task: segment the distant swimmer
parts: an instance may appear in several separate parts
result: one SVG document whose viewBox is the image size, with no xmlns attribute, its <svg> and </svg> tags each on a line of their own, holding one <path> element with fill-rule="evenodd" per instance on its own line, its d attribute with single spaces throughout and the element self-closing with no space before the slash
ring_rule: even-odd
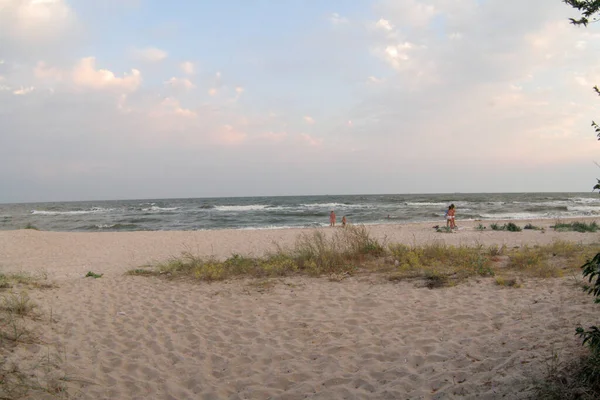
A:
<svg viewBox="0 0 600 400">
<path fill-rule="evenodd" d="M 347 223 L 347 221 L 346 216 L 343 216 L 342 221 L 342 226 L 345 227 Z"/>
<path fill-rule="evenodd" d="M 332 210 L 330 213 L 330 226 L 333 227 L 335 226 L 336 220 L 336 215 L 334 211 Z"/>
</svg>

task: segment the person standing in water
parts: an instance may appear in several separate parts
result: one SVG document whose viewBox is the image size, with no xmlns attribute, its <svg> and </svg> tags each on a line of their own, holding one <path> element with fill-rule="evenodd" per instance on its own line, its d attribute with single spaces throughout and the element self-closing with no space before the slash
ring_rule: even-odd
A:
<svg viewBox="0 0 600 400">
<path fill-rule="evenodd" d="M 330 226 L 333 227 L 335 226 L 336 220 L 336 215 L 334 211 L 332 210 L 330 213 Z"/>
<path fill-rule="evenodd" d="M 346 216 L 343 216 L 342 219 L 342 226 L 345 227 L 347 223 L 347 221 Z"/>
</svg>

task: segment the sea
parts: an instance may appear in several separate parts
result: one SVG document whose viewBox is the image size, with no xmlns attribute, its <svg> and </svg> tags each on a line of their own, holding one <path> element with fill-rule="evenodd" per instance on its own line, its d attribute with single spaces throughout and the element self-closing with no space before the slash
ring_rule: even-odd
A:
<svg viewBox="0 0 600 400">
<path fill-rule="evenodd" d="M 455 204 L 457 220 L 473 220 L 494 221 L 504 219 L 552 219 L 600 216 L 600 195 L 596 193 L 488 193 L 466 194 L 450 194 L 405 194 L 260 197 L 160 199 L 0 204 L 0 230 L 22 229 L 29 225 L 44 231 L 82 231 L 87 232 L 184 230 L 249 229 L 277 229 L 328 226 L 330 211 L 335 211 L 339 222 L 344 215 L 351 224 L 391 224 L 419 222 L 443 222 L 444 214 L 450 204 Z"/>
</svg>

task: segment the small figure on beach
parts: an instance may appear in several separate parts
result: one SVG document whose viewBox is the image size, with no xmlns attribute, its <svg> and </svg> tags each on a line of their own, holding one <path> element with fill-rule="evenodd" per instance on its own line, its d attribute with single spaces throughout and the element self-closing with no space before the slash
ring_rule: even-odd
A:
<svg viewBox="0 0 600 400">
<path fill-rule="evenodd" d="M 346 216 L 343 216 L 342 219 L 342 227 L 345 227 L 347 223 L 347 221 Z"/>
<path fill-rule="evenodd" d="M 335 226 L 336 220 L 336 215 L 334 211 L 332 210 L 330 213 L 330 226 L 333 227 Z"/>
<path fill-rule="evenodd" d="M 455 205 L 451 204 L 446 212 L 445 217 L 447 222 L 447 226 L 451 229 L 456 229 L 455 218 Z"/>
</svg>

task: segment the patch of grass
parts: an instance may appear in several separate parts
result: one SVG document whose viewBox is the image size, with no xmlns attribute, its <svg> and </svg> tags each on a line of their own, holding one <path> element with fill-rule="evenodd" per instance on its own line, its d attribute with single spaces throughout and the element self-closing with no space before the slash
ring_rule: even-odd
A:
<svg viewBox="0 0 600 400">
<path fill-rule="evenodd" d="M 523 229 L 528 230 L 542 230 L 542 228 L 534 225 L 530 223 L 529 223 L 525 225 Z"/>
<path fill-rule="evenodd" d="M 156 272 L 152 270 L 147 269 L 137 268 L 138 269 L 131 270 L 127 272 L 127 275 L 140 276 L 151 276 L 156 275 Z"/>
<path fill-rule="evenodd" d="M 451 233 L 454 231 L 448 226 L 444 226 L 436 228 L 436 232 L 445 233 Z"/>
<path fill-rule="evenodd" d="M 479 225 L 475 227 L 475 230 L 482 231 L 487 229 L 486 226 L 485 226 L 480 223 L 481 224 L 477 224 Z"/>
<path fill-rule="evenodd" d="M 495 279 L 495 283 L 500 286 L 510 287 L 515 288 L 520 288 L 521 286 L 518 281 L 518 279 L 513 277 L 509 278 L 500 277 L 496 277 Z"/>
<path fill-rule="evenodd" d="M 594 221 L 590 223 L 576 221 L 571 223 L 564 223 L 556 222 L 554 226 L 553 225 L 554 230 L 559 231 L 574 231 L 583 233 L 588 232 L 594 232 L 598 231 L 599 225 Z"/>
<path fill-rule="evenodd" d="M 535 382 L 534 398 L 541 400 L 595 400 L 600 398 L 600 358 L 592 356 L 584 356 L 567 363 L 561 363 L 557 356 L 553 355 L 552 359 L 549 363 L 545 379 L 541 381 Z"/>
<path fill-rule="evenodd" d="M 497 231 L 502 231 L 519 232 L 523 229 L 522 228 L 512 222 L 510 222 L 503 225 L 500 225 L 496 223 L 491 224 L 490 226 L 492 230 Z"/>
<path fill-rule="evenodd" d="M 98 274 L 91 271 L 90 271 L 84 276 L 87 277 L 91 277 L 95 279 L 101 278 L 104 275 L 102 274 Z"/>
<path fill-rule="evenodd" d="M 496 223 L 492 223 L 490 226 L 491 229 L 495 231 L 503 230 L 503 226 L 500 225 Z"/>
<path fill-rule="evenodd" d="M 23 229 L 36 230 L 40 231 L 39 230 L 39 228 L 30 223 L 27 223 Z"/>
<path fill-rule="evenodd" d="M 1 310 L 15 315 L 22 316 L 30 315 L 33 310 L 36 306 L 31 300 L 29 296 L 25 291 L 20 293 L 11 293 L 3 297 L 0 306 Z"/>
<path fill-rule="evenodd" d="M 518 232 L 522 231 L 521 227 L 520 227 L 512 222 L 510 222 L 505 225 L 505 229 L 508 231 L 513 232 Z"/>
</svg>

